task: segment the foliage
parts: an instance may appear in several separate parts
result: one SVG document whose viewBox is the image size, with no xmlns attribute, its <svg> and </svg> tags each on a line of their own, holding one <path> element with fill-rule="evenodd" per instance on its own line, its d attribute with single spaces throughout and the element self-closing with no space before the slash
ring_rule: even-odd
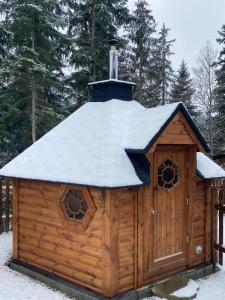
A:
<svg viewBox="0 0 225 300">
<path fill-rule="evenodd" d="M 65 54 L 65 48 L 68 43 L 68 38 L 59 31 L 64 25 L 64 19 L 61 15 L 58 1 L 53 0 L 47 1 L 19 0 L 6 1 L 1 2 L 1 11 L 3 18 L 1 25 L 2 37 L 6 36 L 10 36 L 10 43 L 4 38 L 3 49 L 7 49 L 6 55 L 2 56 L 0 78 L 0 106 L 1 110 L 0 117 L 0 130 L 1 138 L 0 143 L 5 156 L 0 159 L 4 161 L 9 160 L 13 156 L 20 152 L 33 142 L 62 120 L 67 111 L 67 106 L 64 99 L 65 88 L 63 82 L 63 58 Z"/>
<path fill-rule="evenodd" d="M 193 104 L 192 97 L 194 93 L 194 90 L 192 80 L 190 76 L 190 73 L 188 69 L 187 65 L 184 60 L 181 63 L 176 75 L 172 84 L 170 95 L 170 102 L 172 103 L 181 101 L 186 107 L 190 113 L 193 117 L 197 116 L 197 109 L 195 105 Z"/>
<path fill-rule="evenodd" d="M 218 69 L 216 72 L 217 87 L 215 93 L 216 91 L 216 109 L 217 113 L 216 118 L 216 124 L 218 132 L 217 138 L 216 138 L 218 145 L 218 151 L 225 151 L 225 129 L 224 131 L 225 125 L 225 26 L 224 24 L 219 32 L 219 37 L 217 41 L 222 47 L 221 51 L 220 51 L 218 60 L 217 65 Z"/>
</svg>

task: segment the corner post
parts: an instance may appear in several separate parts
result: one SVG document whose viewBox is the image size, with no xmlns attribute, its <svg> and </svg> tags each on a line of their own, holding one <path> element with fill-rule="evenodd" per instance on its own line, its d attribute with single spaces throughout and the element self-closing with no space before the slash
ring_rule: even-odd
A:
<svg viewBox="0 0 225 300">
<path fill-rule="evenodd" d="M 12 218 L 13 222 L 13 258 L 14 260 L 18 260 L 18 181 L 19 180 L 15 179 L 13 181 L 13 197 L 12 201 L 13 205 L 12 204 L 13 208 Z"/>
<path fill-rule="evenodd" d="M 119 204 L 118 193 L 115 191 L 105 191 L 105 215 L 104 226 L 105 224 L 104 233 L 105 255 L 105 274 L 103 284 L 104 294 L 109 297 L 112 297 L 118 293 L 119 285 L 118 271 L 119 267 L 118 248 L 118 202 Z"/>
</svg>

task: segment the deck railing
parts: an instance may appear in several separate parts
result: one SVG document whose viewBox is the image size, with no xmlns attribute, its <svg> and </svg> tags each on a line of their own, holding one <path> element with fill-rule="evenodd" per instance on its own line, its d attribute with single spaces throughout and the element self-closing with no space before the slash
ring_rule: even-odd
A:
<svg viewBox="0 0 225 300">
<path fill-rule="evenodd" d="M 12 223 L 12 185 L 9 178 L 4 178 L 0 177 L 0 234 L 3 232 L 8 232 L 10 229 L 11 231 Z"/>
<path fill-rule="evenodd" d="M 214 186 L 213 187 L 213 202 L 215 206 L 214 218 L 214 244 L 214 248 L 220 253 L 215 253 L 215 262 L 217 262 L 218 261 L 220 265 L 223 265 L 223 253 L 225 253 L 224 236 L 224 230 L 223 223 L 224 225 L 225 204 L 225 181 L 216 181 Z"/>
</svg>

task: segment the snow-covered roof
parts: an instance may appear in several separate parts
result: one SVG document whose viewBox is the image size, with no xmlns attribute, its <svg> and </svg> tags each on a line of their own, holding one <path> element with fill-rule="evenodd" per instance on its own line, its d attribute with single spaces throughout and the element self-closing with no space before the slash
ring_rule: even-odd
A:
<svg viewBox="0 0 225 300">
<path fill-rule="evenodd" d="M 111 100 L 106 102 L 90 102 L 85 104 L 75 112 L 14 159 L 0 170 L 0 175 L 21 178 L 58 182 L 103 187 L 109 187 L 141 185 L 142 182 L 137 175 L 133 166 L 125 151 L 125 144 L 126 134 L 130 116 L 135 112 L 145 109 L 141 105 L 134 101 L 127 101 Z"/>
<path fill-rule="evenodd" d="M 130 85 L 134 85 L 135 87 L 136 83 L 132 82 L 124 81 L 116 79 L 108 79 L 106 80 L 105 80 L 93 82 L 88 83 L 89 87 L 90 86 L 94 85 L 99 84 L 97 85 L 106 83 L 110 82 L 113 82 L 125 84 L 128 85 L 126 84 Z"/>
<path fill-rule="evenodd" d="M 218 165 L 208 157 L 204 154 L 200 152 L 197 152 L 197 171 L 199 176 L 205 179 L 210 179 L 225 178 L 225 170 Z"/>
<path fill-rule="evenodd" d="M 0 170 L 0 175 L 11 177 L 38 180 L 81 185 L 112 188 L 128 186 L 136 186 L 149 183 L 150 179 L 149 164 L 145 156 L 147 149 L 169 122 L 179 109 L 183 110 L 188 115 L 187 111 L 181 103 L 177 103 L 154 108 L 150 109 L 146 109 L 135 101 L 124 101 L 115 99 L 104 102 L 90 102 L 85 104 L 70 116 Z M 192 124 L 198 135 L 203 139 L 196 126 Z M 220 175 L 215 172 L 215 177 Z"/>
</svg>

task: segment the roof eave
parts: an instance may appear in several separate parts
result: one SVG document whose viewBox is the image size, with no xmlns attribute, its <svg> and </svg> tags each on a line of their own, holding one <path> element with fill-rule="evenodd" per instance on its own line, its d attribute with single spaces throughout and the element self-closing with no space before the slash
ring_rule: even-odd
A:
<svg viewBox="0 0 225 300">
<path fill-rule="evenodd" d="M 185 107 L 182 103 L 179 103 L 177 107 L 171 115 L 163 125 L 160 129 L 155 135 L 144 149 L 132 149 L 128 148 L 124 149 L 128 152 L 133 153 L 145 154 L 148 153 L 151 148 L 158 139 L 163 132 L 170 123 L 175 116 L 178 112 L 182 112 L 189 123 L 194 132 L 199 139 L 200 142 L 206 152 L 210 152 L 210 149 L 205 139 L 195 123 L 188 112 Z"/>
</svg>

